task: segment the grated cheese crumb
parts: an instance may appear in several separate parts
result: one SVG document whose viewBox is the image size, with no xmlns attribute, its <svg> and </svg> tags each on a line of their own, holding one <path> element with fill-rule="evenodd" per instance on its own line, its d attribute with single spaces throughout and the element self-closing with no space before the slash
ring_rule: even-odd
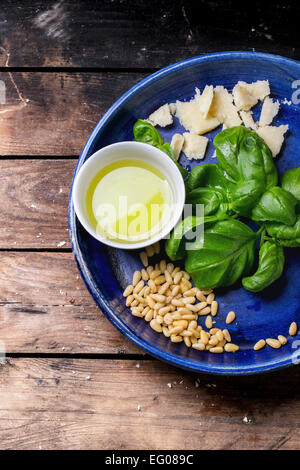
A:
<svg viewBox="0 0 300 470">
<path fill-rule="evenodd" d="M 196 93 L 195 98 L 198 102 L 199 106 L 199 108 L 204 118 L 206 119 L 210 110 L 212 103 L 214 95 L 213 85 L 206 85 L 201 95 L 198 93 Z"/>
<path fill-rule="evenodd" d="M 215 117 L 209 115 L 205 118 L 203 114 L 199 105 L 200 93 L 198 89 L 196 89 L 196 93 L 194 98 L 187 102 L 176 101 L 176 116 L 180 121 L 181 125 L 187 130 L 201 135 L 214 129 L 220 124 L 220 121 Z"/>
</svg>

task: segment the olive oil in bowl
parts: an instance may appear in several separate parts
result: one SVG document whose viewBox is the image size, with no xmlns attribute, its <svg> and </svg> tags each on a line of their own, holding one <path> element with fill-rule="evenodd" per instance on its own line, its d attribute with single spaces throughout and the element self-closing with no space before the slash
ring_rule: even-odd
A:
<svg viewBox="0 0 300 470">
<path fill-rule="evenodd" d="M 143 160 L 126 158 L 114 161 L 103 168 L 94 176 L 88 187 L 86 195 L 86 211 L 91 224 L 100 236 L 122 243 L 134 243 L 148 240 L 160 232 L 170 219 L 174 198 L 171 186 L 166 177 L 155 167 Z"/>
</svg>

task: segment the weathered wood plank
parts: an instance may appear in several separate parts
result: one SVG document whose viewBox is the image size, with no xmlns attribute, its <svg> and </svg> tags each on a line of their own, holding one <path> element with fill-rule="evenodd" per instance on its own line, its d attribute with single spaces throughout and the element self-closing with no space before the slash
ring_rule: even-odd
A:
<svg viewBox="0 0 300 470">
<path fill-rule="evenodd" d="M 55 2 L 51 0 L 34 0 L 30 2 L 10 2 L 0 11 L 0 42 L 11 53 L 10 64 L 14 66 L 74 66 L 97 67 L 153 67 L 158 68 L 191 56 L 219 50 L 250 50 L 255 49 L 289 56 L 300 59 L 300 34 L 298 26 L 299 6 L 294 2 L 276 2 L 272 8 L 267 8 L 258 0 L 246 3 L 240 9 L 240 3 L 222 0 L 212 2 L 196 1 L 153 0 L 149 2 L 138 0 L 125 1 L 121 0 L 95 2 L 91 0 L 67 0 Z"/>
<path fill-rule="evenodd" d="M 0 249 L 23 248 L 39 248 L 50 249 L 70 248 L 68 228 L 68 202 L 70 187 L 77 160 L 0 160 L 0 198 L 1 202 L 0 221 Z"/>
<path fill-rule="evenodd" d="M 0 156 L 21 155 L 58 156 L 79 154 L 89 135 L 106 110 L 127 90 L 145 76 L 144 74 L 130 73 L 22 73 L 13 73 L 1 72 L 0 79 L 4 82 L 6 95 L 6 104 L 0 104 Z"/>
<path fill-rule="evenodd" d="M 0 252 L 0 339 L 5 345 L 6 351 L 12 353 L 102 353 L 106 354 L 123 353 L 143 353 L 125 338 L 113 327 L 96 306 L 81 279 L 71 253 L 60 253 Z"/>
<path fill-rule="evenodd" d="M 299 381 L 300 367 L 272 375 L 240 378 L 229 378 L 201 376 L 195 388 L 195 376 L 156 361 L 134 361 L 47 359 L 8 359 L 6 365 L 0 366 L 0 449 L 205 449 L 298 449 L 300 445 Z"/>
</svg>

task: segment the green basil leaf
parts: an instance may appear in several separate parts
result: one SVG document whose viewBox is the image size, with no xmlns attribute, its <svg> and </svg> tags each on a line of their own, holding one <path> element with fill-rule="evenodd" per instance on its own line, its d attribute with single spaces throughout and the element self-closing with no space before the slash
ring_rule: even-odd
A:
<svg viewBox="0 0 300 470">
<path fill-rule="evenodd" d="M 243 216 L 250 217 L 252 208 L 253 208 L 259 199 L 261 195 L 264 190 L 264 184 L 262 181 L 254 180 L 247 181 L 242 181 L 235 185 L 229 194 L 229 196 L 231 203 L 231 208 L 237 213 Z"/>
<path fill-rule="evenodd" d="M 218 220 L 222 220 L 228 216 L 223 214 L 219 216 L 198 217 L 192 216 L 186 217 L 183 221 L 178 223 L 175 227 L 171 233 L 170 238 L 166 241 L 165 248 L 166 253 L 170 259 L 174 261 L 182 259 L 185 257 L 186 249 L 186 234 L 200 225 L 204 223 L 210 223 L 214 222 Z"/>
<path fill-rule="evenodd" d="M 209 187 L 213 188 L 226 189 L 230 183 L 229 182 L 224 175 L 224 173 L 221 169 L 218 164 L 214 163 L 206 163 L 208 164 L 198 165 L 192 169 L 186 182 L 186 191 L 189 192 L 199 187 Z"/>
<path fill-rule="evenodd" d="M 191 204 L 195 206 L 199 204 L 203 204 L 204 208 L 204 215 L 206 216 L 211 215 L 217 212 L 225 213 L 227 209 L 228 204 L 226 204 L 227 199 L 225 194 L 221 190 L 214 188 L 207 188 L 197 188 L 193 190 L 187 194 L 186 203 Z"/>
<path fill-rule="evenodd" d="M 188 173 L 188 171 L 181 166 L 177 161 L 174 156 L 173 150 L 172 149 L 169 143 L 165 143 L 161 145 L 157 145 L 156 147 L 161 150 L 169 156 L 173 161 L 179 170 L 183 178 L 184 178 L 184 180 Z"/>
<path fill-rule="evenodd" d="M 281 187 L 290 193 L 295 197 L 298 202 L 298 207 L 300 207 L 300 168 L 294 168 L 285 172 L 282 178 Z"/>
<path fill-rule="evenodd" d="M 277 239 L 277 241 L 281 246 L 288 247 L 300 247 L 300 238 L 296 238 L 298 239 L 288 240 L 290 239 Z"/>
<path fill-rule="evenodd" d="M 278 180 L 277 170 L 274 163 L 271 152 L 262 139 L 254 132 L 242 126 L 237 126 L 223 131 L 216 135 L 214 139 L 214 144 L 216 148 L 216 152 L 220 167 L 227 175 L 232 182 L 237 183 L 241 181 L 248 181 L 255 180 L 263 183 L 266 189 L 276 185 Z"/>
<path fill-rule="evenodd" d="M 291 240 L 295 239 L 300 238 L 300 214 L 297 214 L 296 222 L 292 225 L 287 225 L 275 222 L 267 222 L 265 225 L 267 231 L 269 235 L 278 239 L 286 239 Z"/>
<path fill-rule="evenodd" d="M 202 289 L 229 286 L 233 284 L 242 276 L 249 273 L 252 267 L 254 260 L 255 246 L 258 235 L 247 226 L 238 220 L 234 219 L 228 219 L 204 226 L 204 241 L 202 247 L 197 238 L 186 253 L 185 269 L 191 276 L 196 286 Z"/>
<path fill-rule="evenodd" d="M 242 279 L 242 284 L 244 288 L 252 292 L 259 292 L 266 288 L 274 282 L 281 276 L 283 271 L 285 258 L 283 248 L 273 241 L 271 240 L 265 242 L 261 247 L 259 253 L 259 263 L 257 271 L 250 277 L 246 277 Z"/>
<path fill-rule="evenodd" d="M 252 211 L 252 220 L 259 222 L 278 222 L 287 225 L 293 225 L 296 221 L 295 207 L 297 202 L 292 194 L 277 186 L 275 186 L 264 192 L 257 204 Z"/>
<path fill-rule="evenodd" d="M 136 141 L 146 143 L 151 145 L 154 146 L 162 145 L 163 144 L 163 140 L 160 134 L 156 128 L 153 125 L 146 121 L 139 119 L 138 119 L 134 125 L 133 127 L 133 131 L 134 137 Z"/>
</svg>

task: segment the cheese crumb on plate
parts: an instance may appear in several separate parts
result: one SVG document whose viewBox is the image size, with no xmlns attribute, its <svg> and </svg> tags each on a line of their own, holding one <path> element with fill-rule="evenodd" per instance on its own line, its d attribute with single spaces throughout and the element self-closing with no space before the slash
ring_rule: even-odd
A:
<svg viewBox="0 0 300 470">
<path fill-rule="evenodd" d="M 198 134 L 192 132 L 188 132 L 183 134 L 184 139 L 183 150 L 185 154 L 188 159 L 202 159 L 204 158 L 208 142 L 207 138 L 203 136 L 199 136 Z"/>
<path fill-rule="evenodd" d="M 165 104 L 152 113 L 148 118 L 151 124 L 154 126 L 158 125 L 162 127 L 165 127 L 172 124 L 173 123 L 173 119 L 172 115 L 170 111 L 170 108 L 168 104 Z"/>
</svg>

